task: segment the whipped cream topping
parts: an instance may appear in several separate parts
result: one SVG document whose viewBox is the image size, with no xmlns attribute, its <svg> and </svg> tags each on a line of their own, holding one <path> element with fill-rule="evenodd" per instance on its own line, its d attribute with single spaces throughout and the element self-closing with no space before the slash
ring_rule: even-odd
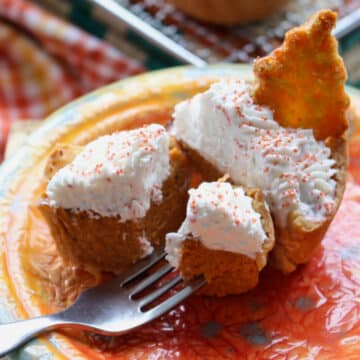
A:
<svg viewBox="0 0 360 360">
<path fill-rule="evenodd" d="M 166 239 L 166 244 L 167 260 L 174 266 L 178 268 L 181 254 L 181 245 L 190 235 L 196 240 L 200 241 L 207 248 L 215 250 L 221 250 L 245 255 L 251 258 L 255 258 L 257 253 L 261 251 L 262 244 L 267 237 L 262 226 L 260 214 L 255 211 L 252 206 L 252 198 L 246 195 L 242 188 L 238 187 L 232 187 L 229 183 L 221 182 L 214 182 L 208 183 L 204 182 L 196 189 L 191 189 L 189 192 L 190 196 L 188 201 L 186 218 L 177 232 L 167 234 Z"/>
<path fill-rule="evenodd" d="M 162 184 L 168 177 L 170 173 L 169 154 L 169 136 L 163 126 L 153 124 L 136 130 L 118 132 L 111 135 L 103 136 L 88 144 L 84 148 L 71 163 L 58 171 L 49 182 L 46 191 L 50 206 L 60 207 L 77 211 L 90 211 L 96 216 L 118 216 L 121 222 L 144 217 L 153 200 L 156 204 L 162 200 Z"/>
<path fill-rule="evenodd" d="M 272 111 L 268 108 L 254 104 L 251 94 L 251 86 L 243 80 L 224 80 L 212 85 L 209 90 L 175 106 L 173 130 L 175 137 L 196 151 L 221 171 L 229 174 L 235 183 L 262 189 L 278 224 L 285 227 L 288 213 L 298 209 L 307 221 L 322 221 L 335 212 L 335 196 L 336 182 L 332 179 L 336 171 L 333 167 L 335 162 L 331 157 L 331 151 L 323 142 L 315 140 L 312 129 L 293 129 L 283 128 L 274 120 Z"/>
<path fill-rule="evenodd" d="M 147 238 L 145 232 L 144 230 L 143 233 L 138 239 L 140 245 L 143 252 L 141 257 L 145 257 L 151 254 L 154 250 L 154 249 L 151 243 Z"/>
</svg>

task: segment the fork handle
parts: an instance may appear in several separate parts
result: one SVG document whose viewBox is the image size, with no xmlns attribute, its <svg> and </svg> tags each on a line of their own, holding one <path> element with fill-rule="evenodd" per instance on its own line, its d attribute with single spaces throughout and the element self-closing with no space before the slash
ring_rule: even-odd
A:
<svg viewBox="0 0 360 360">
<path fill-rule="evenodd" d="M 48 331 L 62 325 L 64 325 L 64 321 L 59 318 L 55 316 L 44 316 L 27 320 L 19 321 L 14 322 L 0 325 L 0 358 L 6 355 L 33 338 L 37 335 L 43 332 Z"/>
</svg>

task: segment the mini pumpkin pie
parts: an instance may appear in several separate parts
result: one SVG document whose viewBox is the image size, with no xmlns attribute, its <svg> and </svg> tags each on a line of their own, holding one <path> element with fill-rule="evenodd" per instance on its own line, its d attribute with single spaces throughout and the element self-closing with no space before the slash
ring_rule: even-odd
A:
<svg viewBox="0 0 360 360">
<path fill-rule="evenodd" d="M 57 148 L 50 158 L 45 171 L 48 182 L 46 191 L 40 204 L 40 208 L 48 222 L 60 253 L 66 260 L 79 265 L 105 271 L 118 272 L 123 271 L 136 261 L 152 252 L 154 247 L 164 246 L 166 232 L 176 230 L 181 224 L 186 207 L 189 178 L 188 164 L 185 156 L 174 140 L 170 138 L 164 127 L 154 124 L 136 130 L 124 131 L 101 137 L 83 147 L 69 146 Z"/>
<path fill-rule="evenodd" d="M 252 21 L 263 19 L 270 16 L 277 11 L 280 11 L 289 0 L 206 0 L 198 0 L 194 1 L 190 0 L 167 0 L 175 5 L 181 10 L 197 19 L 211 23 L 228 25 L 235 24 L 243 24 Z"/>
<path fill-rule="evenodd" d="M 230 294 L 239 294 L 254 288 L 258 282 L 259 273 L 267 261 L 267 255 L 274 245 L 274 232 L 272 220 L 261 190 L 254 189 L 245 191 L 241 187 L 232 186 L 229 182 L 202 182 L 198 188 L 189 190 L 190 196 L 187 208 L 186 218 L 177 232 L 167 234 L 166 239 L 167 260 L 179 270 L 184 279 L 188 280 L 203 273 L 208 283 L 201 293 L 208 295 L 222 296 Z"/>
<path fill-rule="evenodd" d="M 347 148 L 345 132 L 347 128 L 346 112 L 349 102 L 344 90 L 346 75 L 343 63 L 337 53 L 336 40 L 330 35 L 337 16 L 332 11 L 322 11 L 316 15 L 305 25 L 291 31 L 286 37 L 285 44 L 267 58 L 256 60 L 255 67 L 256 80 L 255 86 L 239 79 L 224 80 L 212 85 L 209 90 L 177 105 L 174 113 L 173 134 L 182 143 L 207 179 L 213 180 L 220 175 L 227 173 L 234 184 L 262 190 L 274 220 L 276 237 L 275 247 L 271 255 L 273 264 L 285 272 L 291 272 L 300 264 L 307 262 L 322 239 L 338 208 L 344 192 L 347 162 Z"/>
</svg>

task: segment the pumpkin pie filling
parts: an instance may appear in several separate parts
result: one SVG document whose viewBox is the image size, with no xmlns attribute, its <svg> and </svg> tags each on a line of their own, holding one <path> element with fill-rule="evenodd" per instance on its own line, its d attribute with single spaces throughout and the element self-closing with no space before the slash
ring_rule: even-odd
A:
<svg viewBox="0 0 360 360">
<path fill-rule="evenodd" d="M 221 296 L 232 294 L 238 294 L 249 290 L 257 286 L 259 273 L 266 264 L 267 260 L 267 255 L 274 245 L 274 231 L 271 216 L 261 191 L 257 189 L 250 189 L 246 191 L 241 187 L 232 186 L 229 182 L 217 181 L 219 182 L 203 182 L 197 189 L 191 189 L 185 219 L 177 232 L 166 234 L 166 244 L 167 258 L 170 263 L 177 268 L 185 279 L 190 279 L 197 275 L 203 274 L 207 281 L 207 286 L 201 290 L 202 294 Z"/>
<path fill-rule="evenodd" d="M 135 262 L 152 252 L 155 247 L 163 246 L 166 233 L 177 228 L 182 220 L 182 214 L 185 209 L 189 182 L 187 160 L 175 141 L 171 140 L 164 127 L 156 124 L 134 130 L 121 132 L 101 137 L 82 148 L 69 146 L 57 149 L 50 159 L 46 169 L 49 180 L 44 196 L 40 203 L 40 208 L 50 226 L 58 248 L 62 256 L 73 263 L 103 271 L 122 272 Z M 65 165 L 57 157 L 66 158 L 69 163 Z"/>
</svg>

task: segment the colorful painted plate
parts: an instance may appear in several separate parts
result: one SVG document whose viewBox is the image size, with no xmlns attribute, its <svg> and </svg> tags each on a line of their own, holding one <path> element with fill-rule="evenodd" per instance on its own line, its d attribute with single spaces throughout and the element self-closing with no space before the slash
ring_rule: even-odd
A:
<svg viewBox="0 0 360 360">
<path fill-rule="evenodd" d="M 360 188 L 353 181 L 348 186 L 343 204 L 323 243 L 310 263 L 289 276 L 284 276 L 269 268 L 262 273 L 260 284 L 257 289 L 242 296 L 233 296 L 220 299 L 194 296 L 164 317 L 127 336 L 113 338 L 73 331 L 54 332 L 33 341 L 11 356 L 17 359 L 243 359 L 359 359 L 360 348 Z M 42 175 L 45 160 L 56 142 L 84 143 L 100 134 L 153 122 L 167 123 L 175 103 L 205 88 L 214 80 L 227 76 L 251 77 L 250 67 L 237 65 L 222 65 L 201 69 L 186 67 L 151 73 L 116 83 L 83 97 L 54 113 L 14 156 L 0 168 L 0 321 L 5 322 L 52 312 L 70 304 L 83 289 L 96 283 L 95 275 L 63 263 L 57 252 L 47 226 L 35 206 L 44 187 Z M 351 170 L 355 177 L 360 173 L 360 142 L 356 130 L 351 147 Z M 354 98 L 360 94 L 349 88 Z"/>
</svg>

